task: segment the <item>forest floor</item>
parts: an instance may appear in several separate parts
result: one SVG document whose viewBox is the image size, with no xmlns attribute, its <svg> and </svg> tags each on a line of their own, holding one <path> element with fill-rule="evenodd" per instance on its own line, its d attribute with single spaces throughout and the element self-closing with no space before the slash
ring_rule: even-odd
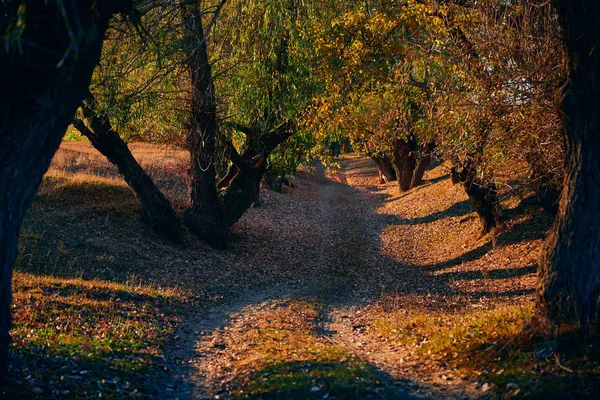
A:
<svg viewBox="0 0 600 400">
<path fill-rule="evenodd" d="M 388 399 L 435 398 L 457 399 L 510 397 L 593 398 L 599 386 L 598 348 L 590 345 L 577 356 L 568 351 L 568 343 L 536 336 L 532 321 L 536 263 L 551 219 L 528 201 L 512 198 L 504 200 L 505 222 L 493 235 L 480 236 L 477 218 L 460 186 L 453 186 L 443 164 L 427 172 L 424 185 L 401 195 L 394 184 L 378 185 L 376 168 L 368 158 L 344 155 L 336 172 L 317 167 L 297 173 L 293 186 L 280 193 L 262 190 L 260 206 L 252 208 L 233 228 L 229 250 L 215 251 L 190 237 L 176 245 L 164 242 L 145 229 L 137 219 L 138 203 L 114 169 L 85 143 L 64 143 L 43 183 L 23 229 L 14 286 L 13 358 L 8 382 L 0 388 L 3 398 L 175 398 Z M 133 145 L 134 153 L 178 209 L 186 207 L 185 153 L 146 145 Z"/>
</svg>

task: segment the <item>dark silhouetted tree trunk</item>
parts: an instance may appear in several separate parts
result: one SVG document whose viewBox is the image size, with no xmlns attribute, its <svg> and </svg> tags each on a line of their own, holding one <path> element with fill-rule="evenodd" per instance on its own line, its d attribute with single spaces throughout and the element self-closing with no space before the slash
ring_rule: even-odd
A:
<svg viewBox="0 0 600 400">
<path fill-rule="evenodd" d="M 225 248 L 227 244 L 228 227 L 224 210 L 218 196 L 216 184 L 215 147 L 218 130 L 215 91 L 211 66 L 209 61 L 199 5 L 196 1 L 189 5 L 184 6 L 183 15 L 187 38 L 194 46 L 189 58 L 188 65 L 192 86 L 190 126 L 188 137 L 188 144 L 190 152 L 190 162 L 191 206 L 185 215 L 185 223 L 191 232 L 215 248 Z"/>
<path fill-rule="evenodd" d="M 433 154 L 433 151 L 435 147 L 435 143 L 429 142 L 425 144 L 424 143 L 419 160 L 414 171 L 411 184 L 411 188 L 419 186 L 422 182 L 424 174 L 431 162 Z"/>
<path fill-rule="evenodd" d="M 538 292 L 538 304 L 543 318 L 552 324 L 577 323 L 584 329 L 593 328 L 598 335 L 599 322 L 598 307 L 600 292 L 600 96 L 600 53 L 597 48 L 600 41 L 600 3 L 596 0 L 554 0 L 563 30 L 568 57 L 568 80 L 563 89 L 562 110 L 566 150 L 566 157 L 564 187 L 555 224 L 540 263 L 540 284 Z"/>
<path fill-rule="evenodd" d="M 410 190 L 413 178 L 413 174 L 416 164 L 415 154 L 416 146 L 416 141 L 412 137 L 408 141 L 400 138 L 395 138 L 393 143 L 392 162 L 397 175 L 398 183 L 401 193 Z"/>
<path fill-rule="evenodd" d="M 127 145 L 113 129 L 107 115 L 97 113 L 95 99 L 90 95 L 82 106 L 83 114 L 90 125 L 91 129 L 82 121 L 76 118 L 73 121 L 74 127 L 91 141 L 89 142 L 114 165 L 118 168 L 124 179 L 133 190 L 141 205 L 141 218 L 154 232 L 171 240 L 179 240 L 183 232 L 182 225 L 179 217 L 172 208 L 170 202 L 156 186 L 152 180 L 144 171 L 132 154 Z"/>
<path fill-rule="evenodd" d="M 465 191 L 470 199 L 480 220 L 482 231 L 485 235 L 501 223 L 501 212 L 498 198 L 497 189 L 492 179 L 484 180 L 477 174 L 476 168 L 470 162 L 466 162 L 462 167 L 460 172 L 456 168 L 452 168 L 452 179 L 455 184 L 459 182 L 463 184 Z"/>
<path fill-rule="evenodd" d="M 93 70 L 99 60 L 103 38 L 112 14 L 132 3 L 124 1 L 81 1 L 64 3 L 64 17 L 58 7 L 59 2 L 5 0 L 0 8 L 0 34 L 3 38 L 0 50 L 0 175 L 0 374 L 5 372 L 8 360 L 12 268 L 17 255 L 17 241 L 22 222 L 63 135 L 87 92 Z M 5 36 L 9 26 L 14 23 L 18 7 L 22 4 L 26 5 L 24 33 L 18 38 L 9 33 Z M 13 42 L 6 51 L 4 42 L 12 37 L 16 41 L 20 41 L 20 47 Z"/>
<path fill-rule="evenodd" d="M 233 178 L 230 177 L 230 172 L 218 185 L 224 188 L 220 196 L 224 206 L 229 226 L 237 222 L 248 209 L 259 199 L 260 185 L 267 167 L 267 160 L 272 151 L 291 136 L 295 129 L 293 124 L 288 121 L 266 133 L 259 135 L 244 127 L 236 126 L 236 129 L 246 133 L 247 142 L 241 156 L 231 144 L 230 147 L 230 156 L 233 166 L 229 169 L 236 172 Z M 229 181 L 227 185 L 220 183 L 226 180 Z"/>
<path fill-rule="evenodd" d="M 371 157 L 377 166 L 378 170 L 380 183 L 383 184 L 387 182 L 391 182 L 397 180 L 396 172 L 391 161 L 388 156 L 382 153 L 371 155 Z"/>
<path fill-rule="evenodd" d="M 352 150 L 352 146 L 348 138 L 345 138 L 342 142 L 342 152 L 343 154 L 347 154 L 352 153 L 353 149 Z"/>
</svg>

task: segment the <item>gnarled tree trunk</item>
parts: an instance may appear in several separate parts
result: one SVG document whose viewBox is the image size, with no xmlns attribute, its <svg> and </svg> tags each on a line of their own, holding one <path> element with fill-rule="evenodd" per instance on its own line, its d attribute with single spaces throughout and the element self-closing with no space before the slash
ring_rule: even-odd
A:
<svg viewBox="0 0 600 400">
<path fill-rule="evenodd" d="M 295 129 L 293 124 L 288 121 L 266 133 L 259 135 L 245 127 L 237 126 L 235 128 L 247 134 L 247 142 L 241 156 L 234 147 L 230 144 L 230 156 L 233 164 L 228 173 L 218 185 L 223 188 L 220 196 L 224 206 L 229 226 L 237 222 L 252 204 L 259 200 L 260 184 L 267 167 L 267 160 L 272 151 L 291 136 Z"/>
<path fill-rule="evenodd" d="M 377 166 L 379 175 L 379 180 L 381 184 L 388 182 L 394 181 L 397 179 L 396 172 L 391 161 L 388 156 L 382 153 L 378 153 L 370 156 L 373 161 L 374 161 Z"/>
<path fill-rule="evenodd" d="M 73 125 L 80 133 L 88 138 L 91 144 L 113 164 L 117 167 L 124 179 L 133 190 L 141 206 L 141 218 L 154 232 L 171 240 L 179 240 L 183 232 L 181 221 L 168 200 L 142 168 L 132 154 L 127 145 L 113 129 L 107 115 L 97 113 L 95 99 L 90 94 L 82 106 L 83 113 L 90 125 L 91 129 L 81 120 L 74 118 Z"/>
<path fill-rule="evenodd" d="M 594 328 L 597 335 L 600 331 L 598 309 L 600 298 L 600 92 L 600 53 L 597 46 L 600 41 L 600 3 L 596 0 L 554 0 L 564 34 L 569 61 L 568 80 L 563 89 L 562 110 L 566 149 L 564 188 L 553 230 L 547 241 L 545 250 L 540 263 L 540 285 L 538 291 L 538 303 L 542 317 L 551 324 L 576 323 L 583 329 Z"/>
<path fill-rule="evenodd" d="M 431 162 L 435 146 L 435 142 L 428 142 L 423 145 L 420 156 L 419 160 L 413 173 L 411 184 L 411 188 L 414 188 L 418 186 L 422 183 L 424 174 Z"/>
<path fill-rule="evenodd" d="M 186 213 L 184 218 L 186 226 L 196 235 L 214 248 L 224 248 L 227 244 L 228 226 L 224 210 L 218 195 L 216 185 L 215 146 L 218 129 L 215 92 L 212 71 L 208 56 L 204 30 L 202 25 L 200 8 L 197 1 L 183 6 L 183 20 L 188 40 L 195 45 L 190 54 L 188 65 L 192 85 L 190 130 L 188 136 L 188 144 L 190 152 L 190 161 L 191 207 Z"/>
<path fill-rule="evenodd" d="M 8 38 L 4 38 L 9 26 L 16 20 L 17 10 L 21 4 L 26 4 L 24 32 L 13 40 L 20 42 L 20 47 L 13 43 L 7 51 L 3 45 L 0 49 L 0 122 L 0 375 L 5 372 L 8 360 L 12 268 L 17 255 L 17 240 L 24 216 L 32 202 L 43 175 L 46 171 L 75 112 L 87 92 L 93 70 L 99 60 L 103 38 L 112 14 L 132 3 L 124 1 L 106 0 L 101 2 L 83 1 L 64 3 L 63 16 L 57 2 L 6 0 L 3 4 L 0 20 L 0 33 L 5 41 L 16 33 L 8 33 Z M 70 35 L 72 21 L 78 21 L 76 33 Z"/>
<path fill-rule="evenodd" d="M 412 137 L 408 140 L 398 138 L 395 138 L 393 143 L 392 160 L 393 166 L 396 172 L 399 188 L 401 192 L 405 192 L 411 189 L 411 186 L 413 177 L 413 173 L 416 163 L 415 155 L 416 145 L 416 141 Z"/>
<path fill-rule="evenodd" d="M 466 162 L 462 167 L 460 172 L 454 166 L 451 171 L 453 183 L 462 183 L 466 193 L 471 201 L 480 220 L 482 230 L 485 235 L 501 223 L 501 211 L 496 187 L 492 179 L 484 180 L 478 176 L 476 168 L 470 162 Z"/>
</svg>

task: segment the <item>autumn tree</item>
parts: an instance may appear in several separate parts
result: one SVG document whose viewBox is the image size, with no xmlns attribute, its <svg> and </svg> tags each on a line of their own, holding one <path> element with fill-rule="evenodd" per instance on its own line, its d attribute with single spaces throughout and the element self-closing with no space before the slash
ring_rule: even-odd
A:
<svg viewBox="0 0 600 400">
<path fill-rule="evenodd" d="M 407 191 L 421 183 L 423 174 L 430 162 L 435 144 L 430 134 L 431 130 L 425 129 L 428 109 L 427 104 L 436 85 L 438 70 L 430 67 L 440 55 L 435 43 L 440 41 L 438 34 L 443 26 L 442 19 L 435 11 L 435 4 L 431 2 L 408 2 L 375 1 L 355 4 L 338 4 L 337 12 L 332 12 L 332 23 L 318 27 L 321 37 L 316 42 L 321 61 L 321 77 L 327 89 L 323 93 L 314 113 L 319 117 L 313 128 L 326 142 L 341 131 L 341 138 L 348 137 L 355 149 L 369 155 L 378 167 L 381 181 L 397 180 L 400 191 Z"/>
</svg>

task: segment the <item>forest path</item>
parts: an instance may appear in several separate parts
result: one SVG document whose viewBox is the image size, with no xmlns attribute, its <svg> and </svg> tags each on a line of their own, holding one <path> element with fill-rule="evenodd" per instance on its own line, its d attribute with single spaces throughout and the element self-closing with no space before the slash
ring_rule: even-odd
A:
<svg viewBox="0 0 600 400">
<path fill-rule="evenodd" d="M 381 251 L 380 234 L 396 217 L 377 214 L 377 209 L 388 197 L 385 187 L 360 184 L 369 176 L 374 182 L 377 176 L 374 166 L 366 158 L 348 158 L 342 162 L 340 170 L 333 175 L 319 166 L 308 184 L 313 195 L 297 199 L 295 208 L 310 210 L 311 220 L 303 228 L 307 236 L 318 236 L 315 245 L 303 248 L 304 254 L 295 254 L 307 267 L 306 277 L 294 284 L 284 283 L 249 291 L 231 303 L 218 305 L 207 315 L 190 319 L 179 335 L 180 339 L 167 356 L 180 362 L 175 369 L 191 386 L 183 390 L 172 392 L 170 398 L 286 398 L 369 398 L 392 399 L 434 398 L 470 398 L 460 387 L 451 389 L 433 379 L 426 382 L 414 380 L 414 374 L 406 374 L 420 367 L 418 363 L 404 362 L 410 358 L 401 348 L 374 346 L 362 337 L 362 326 L 358 323 L 361 305 L 373 300 L 390 290 L 397 291 L 415 283 L 401 279 L 406 266 L 387 256 Z M 281 265 L 287 265 L 289 260 L 281 259 Z"/>
</svg>

